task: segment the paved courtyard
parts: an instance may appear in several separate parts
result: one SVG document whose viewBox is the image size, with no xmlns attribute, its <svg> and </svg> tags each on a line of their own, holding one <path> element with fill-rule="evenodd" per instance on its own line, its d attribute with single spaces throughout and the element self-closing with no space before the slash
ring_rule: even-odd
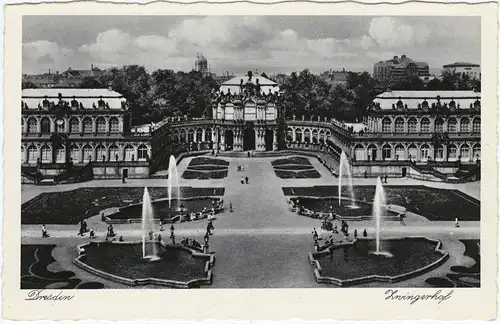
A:
<svg viewBox="0 0 500 324">
<path fill-rule="evenodd" d="M 327 286 L 316 284 L 307 256 L 313 249 L 311 230 L 316 227 L 321 237 L 328 234 L 320 230 L 321 221 L 298 215 L 290 211 L 282 187 L 305 187 L 317 185 L 337 185 L 337 179 L 314 158 L 308 159 L 322 177 L 315 179 L 281 179 L 276 176 L 270 162 L 277 158 L 255 158 L 222 158 L 230 162 L 228 177 L 215 180 L 186 180 L 181 178 L 181 186 L 204 187 L 225 187 L 225 193 L 223 197 L 226 211 L 217 215 L 214 233 L 210 240 L 210 250 L 215 251 L 216 259 L 213 284 L 209 288 L 259 288 L 316 287 Z M 463 255 L 464 247 L 459 240 L 469 239 L 480 240 L 479 221 L 463 221 L 457 229 L 448 221 L 433 222 L 421 217 L 409 216 L 405 225 L 395 221 L 383 222 L 382 236 L 395 237 L 424 236 L 441 240 L 444 248 L 450 253 L 450 258 L 445 264 L 421 276 L 395 284 L 400 287 L 426 287 L 425 278 L 444 275 L 452 265 L 470 265 L 474 260 Z M 80 278 L 103 283 L 106 288 L 121 288 L 126 286 L 96 277 L 73 265 L 72 260 L 76 255 L 75 246 L 88 241 L 88 238 L 77 236 L 78 225 L 47 225 L 51 238 L 41 239 L 40 225 L 22 225 L 22 244 L 58 244 L 52 253 L 57 262 L 54 267 L 72 271 Z M 166 186 L 167 181 L 163 179 L 129 180 L 125 185 L 116 180 L 90 182 L 54 186 L 22 186 L 22 203 L 26 202 L 44 192 L 66 191 L 84 187 L 159 187 Z M 457 189 L 476 199 L 480 200 L 480 183 L 454 184 L 427 182 L 409 179 L 389 179 L 388 185 L 421 185 L 445 189 Z M 175 224 L 177 240 L 185 236 L 201 241 L 206 230 L 206 220 Z M 115 232 L 126 240 L 138 239 L 141 234 L 140 224 L 120 224 L 115 226 Z M 95 215 L 87 221 L 90 228 L 94 228 L 99 240 L 104 238 L 107 225 L 102 222 L 99 215 Z M 374 221 L 350 222 L 350 231 L 367 229 L 369 236 L 374 236 Z M 375 185 L 375 179 L 354 179 L 354 185 Z M 178 167 L 180 177 L 190 161 L 190 157 L 181 161 Z M 250 178 L 250 183 L 246 185 L 240 183 L 241 175 Z M 237 170 L 237 165 L 245 165 L 246 169 L 243 173 Z M 384 284 L 371 283 L 363 286 L 388 286 Z M 233 204 L 234 212 L 228 212 L 228 203 Z"/>
</svg>

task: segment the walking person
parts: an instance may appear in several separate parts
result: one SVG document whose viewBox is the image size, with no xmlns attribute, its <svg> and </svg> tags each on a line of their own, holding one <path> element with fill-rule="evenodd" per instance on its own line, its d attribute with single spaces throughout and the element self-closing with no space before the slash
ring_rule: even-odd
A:
<svg viewBox="0 0 500 324">
<path fill-rule="evenodd" d="M 458 218 L 455 218 L 454 226 L 456 227 L 460 227 L 459 226 Z"/>
<path fill-rule="evenodd" d="M 367 231 L 365 228 L 363 231 L 363 237 L 366 238 L 367 236 Z"/>
<path fill-rule="evenodd" d="M 92 239 L 94 239 L 96 237 L 95 234 L 94 230 L 91 228 L 90 230 L 90 234 L 89 238 Z"/>
<path fill-rule="evenodd" d="M 245 177 L 245 183 L 248 184 L 249 182 L 249 178 L 247 177 Z"/>
<path fill-rule="evenodd" d="M 49 237 L 45 224 L 43 224 L 42 227 L 42 238 L 47 238 Z"/>
<path fill-rule="evenodd" d="M 229 203 L 229 211 L 232 212 L 233 212 L 233 208 L 232 203 Z"/>
<path fill-rule="evenodd" d="M 356 228 L 354 231 L 354 239 L 356 240 L 358 235 L 357 230 Z"/>
</svg>

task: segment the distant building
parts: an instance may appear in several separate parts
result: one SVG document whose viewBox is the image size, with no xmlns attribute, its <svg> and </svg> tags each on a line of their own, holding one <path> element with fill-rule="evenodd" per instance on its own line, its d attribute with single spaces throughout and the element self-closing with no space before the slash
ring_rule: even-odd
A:
<svg viewBox="0 0 500 324">
<path fill-rule="evenodd" d="M 320 77 L 323 80 L 328 84 L 332 86 L 340 85 L 344 85 L 347 84 L 347 80 L 348 72 L 344 69 L 341 71 L 328 71 L 321 74 Z"/>
<path fill-rule="evenodd" d="M 61 73 L 57 70 L 55 74 L 50 71 L 46 73 L 34 75 L 26 75 L 26 74 L 22 76 L 22 82 L 28 84 L 32 84 L 32 87 L 37 88 L 75 88 L 80 87 L 83 81 L 86 77 L 96 77 L 105 72 L 91 64 L 90 70 L 74 70 L 70 67 L 65 71 Z"/>
<path fill-rule="evenodd" d="M 374 69 L 373 76 L 377 81 L 381 82 L 394 83 L 403 81 L 409 77 L 415 76 L 418 77 L 424 77 L 430 75 L 429 70 L 429 65 L 425 62 L 416 62 L 409 58 L 405 55 L 401 55 L 401 57 L 395 56 L 391 60 L 383 61 L 374 64 Z"/>
<path fill-rule="evenodd" d="M 209 74 L 208 63 L 207 59 L 204 57 L 202 53 L 197 53 L 197 58 L 195 62 L 194 70 L 203 74 Z"/>
<path fill-rule="evenodd" d="M 443 71 L 453 72 L 455 73 L 468 75 L 470 78 L 475 79 L 481 79 L 481 74 L 480 65 L 476 64 L 469 63 L 463 62 L 456 62 L 451 64 L 443 65 Z"/>
</svg>

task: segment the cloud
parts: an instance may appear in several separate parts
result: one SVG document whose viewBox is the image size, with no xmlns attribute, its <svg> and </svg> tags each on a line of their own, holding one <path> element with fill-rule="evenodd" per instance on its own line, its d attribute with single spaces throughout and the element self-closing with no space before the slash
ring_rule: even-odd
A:
<svg viewBox="0 0 500 324">
<path fill-rule="evenodd" d="M 378 17 L 372 19 L 369 29 L 369 35 L 374 41 L 382 47 L 391 48 L 409 46 L 413 44 L 419 45 L 427 42 L 430 33 L 428 28 L 424 24 L 413 25 L 406 24 L 395 18 L 389 17 Z"/>
<path fill-rule="evenodd" d="M 425 61 L 438 66 L 454 61 L 477 61 L 480 55 L 480 20 L 440 17 L 347 17 L 332 21 L 330 17 L 314 19 L 310 17 L 215 16 L 201 17 L 169 17 L 168 24 L 159 18 L 134 18 L 132 26 L 125 24 L 131 18 L 126 18 L 121 22 L 96 20 L 92 32 L 85 37 L 73 33 L 69 42 L 64 27 L 53 26 L 46 40 L 23 44 L 23 64 L 34 69 L 59 68 L 89 68 L 91 63 L 102 68 L 132 64 L 144 65 L 150 71 L 161 68 L 188 71 L 193 67 L 197 52 L 202 52 L 207 59 L 211 70 L 216 73 L 227 71 L 238 73 L 254 68 L 267 71 L 293 71 L 306 68 L 317 71 L 343 68 L 371 68 L 373 63 L 390 58 L 395 55 L 405 54 L 417 61 Z M 76 44 L 75 38 L 81 40 L 84 44 Z M 25 40 L 38 39 L 34 36 Z M 57 34 L 58 27 L 61 34 Z"/>
<path fill-rule="evenodd" d="M 59 46 L 57 43 L 45 40 L 40 40 L 36 41 L 23 43 L 23 48 L 22 52 L 23 60 L 23 70 L 43 69 L 52 68 L 57 69 L 70 60 L 74 53 L 73 51 L 67 48 Z"/>
</svg>

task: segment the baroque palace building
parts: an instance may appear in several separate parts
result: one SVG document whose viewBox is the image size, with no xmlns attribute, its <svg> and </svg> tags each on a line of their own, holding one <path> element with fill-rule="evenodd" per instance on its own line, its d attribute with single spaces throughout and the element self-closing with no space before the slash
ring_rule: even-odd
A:
<svg viewBox="0 0 500 324">
<path fill-rule="evenodd" d="M 22 116 L 21 125 L 22 129 L 21 162 L 27 177 L 31 174 L 36 173 L 61 178 L 63 171 L 70 169 L 75 173 L 81 167 L 92 163 L 93 177 L 99 178 L 140 177 L 149 176 L 149 158 L 151 154 L 151 134 L 133 133 L 128 105 L 122 95 L 110 89 L 83 89 L 69 88 L 53 89 L 23 89 L 21 102 Z"/>
<path fill-rule="evenodd" d="M 243 76 L 237 76 L 223 83 L 218 91 L 213 94 L 211 116 L 199 119 L 184 117 L 168 118 L 157 124 L 132 127 L 128 106 L 122 95 L 109 89 L 24 89 L 22 101 L 22 129 L 21 160 L 26 175 L 36 171 L 45 175 L 62 173 L 60 165 L 92 169 L 92 178 L 149 177 L 167 167 L 170 155 L 178 157 L 212 151 L 277 151 L 280 130 L 286 149 L 306 151 L 310 154 L 328 154 L 338 161 L 342 150 L 350 158 L 353 176 L 411 176 L 417 178 L 440 181 L 457 176 L 461 171 L 479 170 L 481 151 L 481 108 L 480 93 L 472 91 L 388 91 L 378 95 L 367 109 L 367 114 L 362 123 L 348 124 L 318 116 L 295 116 L 283 122 L 283 128 L 279 129 L 281 95 L 278 85 L 269 79 L 250 74 Z"/>
</svg>

